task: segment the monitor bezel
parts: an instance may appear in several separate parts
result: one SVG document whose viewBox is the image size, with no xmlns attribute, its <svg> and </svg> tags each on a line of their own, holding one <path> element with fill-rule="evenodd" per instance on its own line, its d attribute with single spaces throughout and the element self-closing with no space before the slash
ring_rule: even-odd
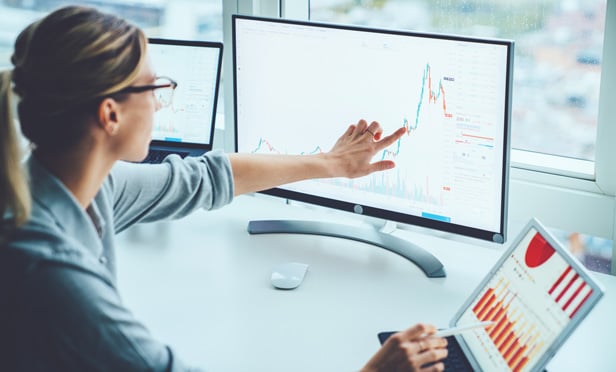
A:
<svg viewBox="0 0 616 372">
<path fill-rule="evenodd" d="M 343 201 L 277 187 L 260 191 L 259 193 L 320 206 L 404 224 L 436 230 L 498 243 L 504 243 L 507 237 L 508 203 L 510 160 L 510 142 L 512 91 L 514 52 L 514 41 L 505 39 L 482 37 L 467 36 L 452 34 L 369 27 L 354 25 L 264 17 L 232 14 L 233 82 L 234 136 L 235 152 L 239 151 L 238 137 L 237 68 L 237 55 L 236 51 L 237 43 L 237 22 L 243 20 L 285 24 L 290 25 L 326 28 L 362 32 L 413 37 L 432 38 L 437 39 L 503 45 L 507 50 L 507 60 L 505 86 L 505 103 L 503 120 L 505 124 L 502 141 L 504 150 L 502 159 L 501 202 L 500 224 L 499 231 L 491 231 L 479 228 L 461 225 L 393 211 L 362 204 Z"/>
</svg>

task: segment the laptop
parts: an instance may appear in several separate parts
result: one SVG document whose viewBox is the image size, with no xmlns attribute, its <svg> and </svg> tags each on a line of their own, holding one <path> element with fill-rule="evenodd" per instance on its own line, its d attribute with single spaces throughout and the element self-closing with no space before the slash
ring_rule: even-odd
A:
<svg viewBox="0 0 616 372">
<path fill-rule="evenodd" d="M 479 328 L 454 336 L 447 337 L 449 355 L 444 361 L 446 370 L 461 371 L 542 371 L 550 359 L 605 293 L 600 284 L 591 277 L 583 266 L 535 219 L 531 219 L 497 263 L 461 307 L 450 322 L 451 327 L 492 320 L 496 324 L 487 328 Z M 394 332 L 379 333 L 381 344 Z"/>
<path fill-rule="evenodd" d="M 157 75 L 168 77 L 176 81 L 178 85 L 173 94 L 171 105 L 160 109 L 155 113 L 151 145 L 144 163 L 159 163 L 168 155 L 174 153 L 183 158 L 187 156 L 199 156 L 212 149 L 222 61 L 223 44 L 218 42 L 194 41 L 150 38 L 148 42 L 148 52 Z"/>
</svg>

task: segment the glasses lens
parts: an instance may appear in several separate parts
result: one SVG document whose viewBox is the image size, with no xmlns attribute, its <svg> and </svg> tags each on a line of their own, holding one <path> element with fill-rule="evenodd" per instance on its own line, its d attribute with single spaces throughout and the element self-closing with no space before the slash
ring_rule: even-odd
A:
<svg viewBox="0 0 616 372">
<path fill-rule="evenodd" d="M 173 86 L 169 86 L 160 88 L 154 90 L 154 94 L 156 98 L 162 107 L 166 107 L 170 105 L 172 101 L 173 95 Z M 156 80 L 155 85 L 171 85 L 171 81 L 167 79 L 162 78 Z"/>
</svg>

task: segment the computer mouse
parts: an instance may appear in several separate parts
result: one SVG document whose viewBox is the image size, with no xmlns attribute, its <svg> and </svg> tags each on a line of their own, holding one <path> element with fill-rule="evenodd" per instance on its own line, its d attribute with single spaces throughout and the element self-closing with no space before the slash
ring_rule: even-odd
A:
<svg viewBox="0 0 616 372">
<path fill-rule="evenodd" d="M 299 286 L 303 281 L 309 265 L 296 262 L 287 262 L 276 265 L 273 269 L 271 275 L 271 283 L 275 288 L 282 289 L 293 289 Z"/>
</svg>

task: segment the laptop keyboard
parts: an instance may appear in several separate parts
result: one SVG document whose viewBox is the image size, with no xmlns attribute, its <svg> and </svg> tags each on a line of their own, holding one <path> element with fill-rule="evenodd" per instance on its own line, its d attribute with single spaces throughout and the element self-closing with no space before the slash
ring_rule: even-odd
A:
<svg viewBox="0 0 616 372">
<path fill-rule="evenodd" d="M 473 370 L 458 342 L 453 335 L 446 338 L 448 342 L 447 348 L 448 352 L 448 357 L 444 360 L 445 370 L 448 371 L 473 371 Z"/>
<path fill-rule="evenodd" d="M 148 154 L 146 158 L 141 162 L 144 163 L 160 163 L 166 157 L 171 154 L 176 154 L 180 156 L 181 158 L 185 158 L 189 154 L 188 152 L 180 151 L 155 150 L 151 149 Z"/>
</svg>

